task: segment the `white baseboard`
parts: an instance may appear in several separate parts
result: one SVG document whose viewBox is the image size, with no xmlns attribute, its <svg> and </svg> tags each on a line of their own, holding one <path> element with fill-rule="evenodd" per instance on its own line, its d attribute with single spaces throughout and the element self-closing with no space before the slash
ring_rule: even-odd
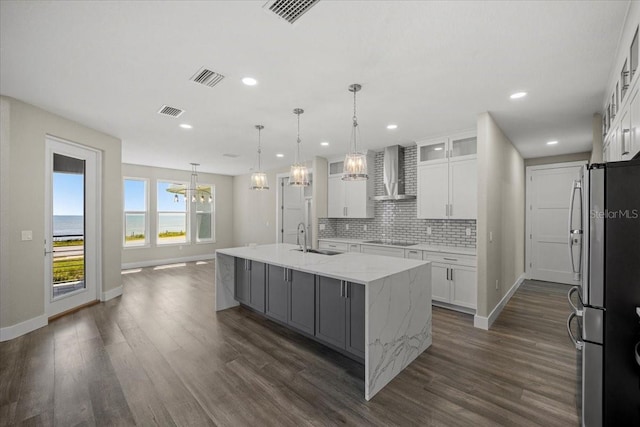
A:
<svg viewBox="0 0 640 427">
<path fill-rule="evenodd" d="M 48 318 L 45 313 L 41 315 L 17 324 L 4 328 L 0 328 L 0 342 L 7 341 L 18 337 L 40 328 L 48 325 Z"/>
<path fill-rule="evenodd" d="M 494 322 L 498 317 L 505 306 L 518 289 L 526 277 L 526 273 L 522 273 L 515 282 L 510 289 L 503 297 L 497 305 L 492 311 L 488 317 L 474 315 L 474 327 L 486 330 L 488 330 Z"/>
<path fill-rule="evenodd" d="M 123 288 L 124 287 L 120 286 L 118 287 L 101 293 L 101 301 L 104 302 L 110 300 L 119 296 L 123 294 Z"/>
<path fill-rule="evenodd" d="M 211 260 L 215 258 L 215 254 L 205 254 L 203 255 L 197 255 L 179 258 L 171 258 L 145 261 L 129 263 L 123 263 L 120 267 L 124 270 L 128 269 L 149 267 L 163 265 L 179 263 L 186 262 L 193 262 L 198 261 Z"/>
</svg>

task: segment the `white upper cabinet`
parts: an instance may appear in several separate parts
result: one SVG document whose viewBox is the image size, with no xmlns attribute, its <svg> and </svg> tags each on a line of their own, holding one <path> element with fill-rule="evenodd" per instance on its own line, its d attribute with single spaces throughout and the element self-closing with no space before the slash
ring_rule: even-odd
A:
<svg viewBox="0 0 640 427">
<path fill-rule="evenodd" d="M 628 141 L 629 158 L 633 158 L 640 150 L 640 97 L 639 95 L 640 91 L 637 86 L 636 88 L 630 97 L 629 112 L 629 143 Z"/>
<path fill-rule="evenodd" d="M 418 155 L 417 162 L 417 217 L 427 219 L 477 219 L 477 138 L 475 132 L 469 131 L 441 138 L 417 142 Z"/>
<path fill-rule="evenodd" d="M 343 160 L 329 161 L 329 167 L 327 195 L 328 199 L 328 218 L 374 218 L 374 203 L 371 199 L 374 195 L 374 184 L 375 176 L 374 171 L 375 156 L 373 152 L 367 152 L 368 176 L 370 177 L 366 180 L 356 181 L 342 181 Z"/>
</svg>

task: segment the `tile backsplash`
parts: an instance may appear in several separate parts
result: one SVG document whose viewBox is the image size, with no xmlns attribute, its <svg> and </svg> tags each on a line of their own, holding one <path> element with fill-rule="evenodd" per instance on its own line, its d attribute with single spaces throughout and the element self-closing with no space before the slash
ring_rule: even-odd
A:
<svg viewBox="0 0 640 427">
<path fill-rule="evenodd" d="M 461 247 L 476 247 L 476 220 L 466 220 L 417 219 L 417 200 L 408 200 L 404 201 L 375 201 L 375 219 L 320 218 L 319 224 L 324 224 L 325 229 L 318 231 L 318 238 L 330 238 L 335 237 L 372 240 L 377 239 L 426 243 L 436 245 L 441 245 Z M 405 163 L 405 194 L 417 194 L 417 185 L 416 146 L 405 147 L 404 155 Z M 383 152 L 377 152 L 375 158 L 375 194 L 380 196 L 384 193 L 382 180 Z M 470 229 L 470 236 L 466 235 L 466 228 Z M 427 234 L 430 226 L 432 234 Z"/>
</svg>

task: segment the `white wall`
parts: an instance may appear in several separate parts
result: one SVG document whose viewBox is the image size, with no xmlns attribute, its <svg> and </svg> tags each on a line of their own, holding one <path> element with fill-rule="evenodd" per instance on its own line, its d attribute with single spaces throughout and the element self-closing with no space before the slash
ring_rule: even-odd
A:
<svg viewBox="0 0 640 427">
<path fill-rule="evenodd" d="M 214 257 L 215 249 L 233 246 L 233 177 L 230 176 L 198 172 L 198 180 L 200 184 L 210 184 L 215 186 L 215 243 L 186 243 L 178 245 L 157 245 L 154 240 L 157 233 L 157 217 L 156 213 L 157 185 L 158 180 L 189 182 L 191 171 L 162 168 L 128 164 L 122 164 L 122 176 L 129 178 L 148 178 L 149 203 L 150 241 L 149 247 L 128 247 L 122 249 L 122 267 L 144 266 L 161 264 L 167 260 L 178 260 L 201 259 Z"/>
<path fill-rule="evenodd" d="M 478 295 L 477 316 L 487 318 L 511 289 L 524 272 L 525 202 L 525 170 L 523 158 L 510 141 L 502 132 L 489 113 L 485 112 L 479 115 L 477 120 L 478 138 L 478 212 L 477 229 Z M 489 238 L 491 232 L 493 236 L 492 242 Z"/>
<path fill-rule="evenodd" d="M 591 152 L 584 152 L 580 153 L 575 153 L 562 155 L 542 157 L 532 158 L 524 160 L 524 164 L 525 168 L 529 166 L 547 165 L 548 164 L 561 163 L 579 161 L 589 161 L 592 154 Z"/>
<path fill-rule="evenodd" d="M 36 107 L 8 97 L 0 97 L 2 115 L 0 136 L 2 148 L 0 192 L 1 196 L 0 235 L 1 261 L 0 286 L 0 328 L 6 328 L 44 315 L 44 258 L 43 253 L 45 234 L 45 138 L 47 134 L 100 150 L 102 155 L 102 291 L 107 292 L 121 286 L 120 266 L 121 262 L 120 238 L 122 230 L 121 140 L 94 130 Z M 21 241 L 21 230 L 33 230 L 33 241 Z"/>
</svg>

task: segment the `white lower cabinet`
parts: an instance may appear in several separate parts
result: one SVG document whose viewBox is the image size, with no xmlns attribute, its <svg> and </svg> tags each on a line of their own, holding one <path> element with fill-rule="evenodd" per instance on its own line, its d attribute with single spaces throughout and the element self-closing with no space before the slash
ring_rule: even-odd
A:
<svg viewBox="0 0 640 427">
<path fill-rule="evenodd" d="M 428 252 L 424 252 L 424 259 L 432 262 L 432 299 L 437 302 L 440 302 L 459 307 L 471 309 L 475 309 L 477 305 L 477 274 L 475 257 L 470 255 L 462 255 Z"/>
<path fill-rule="evenodd" d="M 465 266 L 454 266 L 450 266 L 451 288 L 451 303 L 458 306 L 475 309 L 477 305 L 477 275 L 476 268 Z"/>
<path fill-rule="evenodd" d="M 449 266 L 446 264 L 432 263 L 432 300 L 449 303 L 450 301 L 450 286 L 448 276 Z"/>
<path fill-rule="evenodd" d="M 376 255 L 380 255 L 401 258 L 405 258 L 405 253 L 404 249 L 395 247 L 384 246 L 370 245 L 363 244 L 361 247 L 361 252 L 364 253 Z"/>
</svg>

